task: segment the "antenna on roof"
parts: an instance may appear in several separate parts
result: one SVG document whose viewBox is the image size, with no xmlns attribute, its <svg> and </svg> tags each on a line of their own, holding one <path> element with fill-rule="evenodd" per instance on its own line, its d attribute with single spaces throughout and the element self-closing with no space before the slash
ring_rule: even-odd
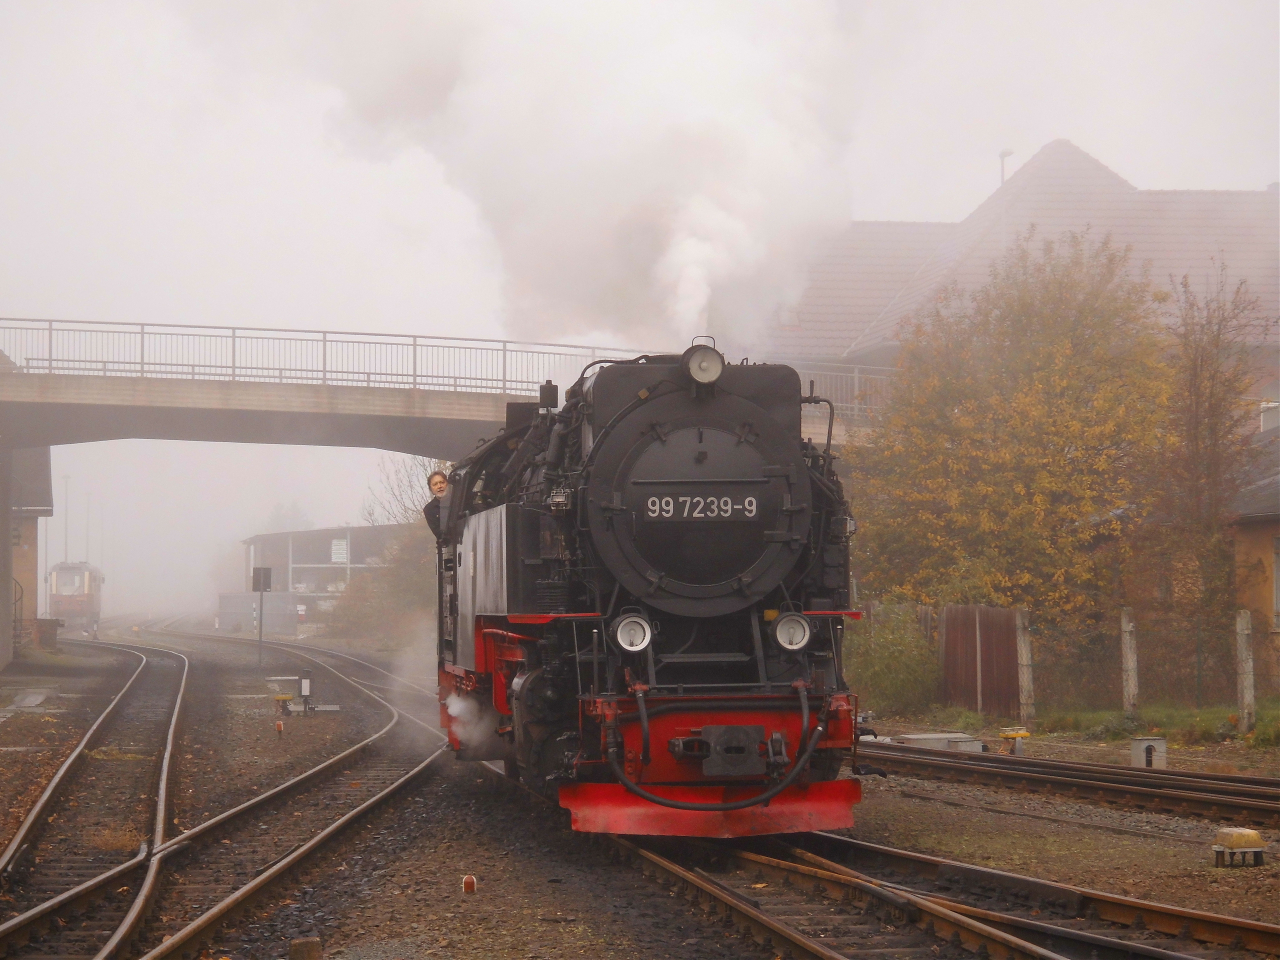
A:
<svg viewBox="0 0 1280 960">
<path fill-rule="evenodd" d="M 1009 157 L 1013 155 L 1014 151 L 1010 148 L 1005 148 L 999 152 L 1000 166 L 1001 175 L 1000 180 L 1002 186 L 1006 180 L 1005 171 L 1005 160 Z"/>
</svg>

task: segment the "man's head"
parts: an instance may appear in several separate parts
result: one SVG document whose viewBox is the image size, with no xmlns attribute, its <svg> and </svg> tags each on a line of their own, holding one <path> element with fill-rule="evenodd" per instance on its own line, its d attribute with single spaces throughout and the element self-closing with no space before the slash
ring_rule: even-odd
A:
<svg viewBox="0 0 1280 960">
<path fill-rule="evenodd" d="M 448 489 L 449 484 L 446 474 L 441 471 L 436 471 L 431 473 L 428 479 L 428 483 L 429 489 L 433 496 L 438 498 L 444 496 Z"/>
</svg>

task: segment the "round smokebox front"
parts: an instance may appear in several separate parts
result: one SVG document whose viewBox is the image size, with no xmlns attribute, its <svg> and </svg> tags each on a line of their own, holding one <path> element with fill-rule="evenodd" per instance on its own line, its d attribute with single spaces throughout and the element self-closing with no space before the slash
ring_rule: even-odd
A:
<svg viewBox="0 0 1280 960">
<path fill-rule="evenodd" d="M 590 532 L 603 561 L 628 591 L 658 609 L 685 616 L 718 616 L 744 608 L 775 587 L 794 566 L 807 537 L 811 506 L 809 478 L 803 461 L 778 424 L 756 405 L 728 394 L 697 400 L 679 394 L 662 397 L 635 410 L 612 431 L 596 454 L 588 495 Z"/>
</svg>

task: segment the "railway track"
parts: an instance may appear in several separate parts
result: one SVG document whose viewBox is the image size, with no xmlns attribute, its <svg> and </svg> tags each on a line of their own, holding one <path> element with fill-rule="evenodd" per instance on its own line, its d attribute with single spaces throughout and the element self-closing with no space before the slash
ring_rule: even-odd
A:
<svg viewBox="0 0 1280 960">
<path fill-rule="evenodd" d="M 992 754 L 973 754 L 862 742 L 858 746 L 858 756 L 892 773 L 928 779 L 1001 787 L 1027 793 L 1048 794 L 1107 805 L 1129 807 L 1168 815 L 1203 818 L 1259 827 L 1280 827 L 1280 780 L 1185 771 L 1151 770 L 1104 764 L 1060 761 Z"/>
<path fill-rule="evenodd" d="M 288 653 L 317 665 L 386 709 L 388 722 L 372 736 L 257 797 L 175 836 L 166 837 L 163 830 L 178 712 L 175 708 L 158 774 L 156 828 L 149 842 L 134 856 L 103 871 L 101 863 L 91 860 L 74 871 L 54 870 L 65 875 L 58 891 L 32 885 L 25 900 L 13 902 L 18 914 L 0 923 L 0 956 L 93 957 L 97 960 L 127 956 L 158 958 L 222 944 L 223 932 L 263 889 L 292 870 L 353 823 L 388 800 L 424 772 L 443 751 L 438 749 L 423 758 L 421 720 L 403 723 L 407 716 L 350 676 L 298 650 Z M 168 631 L 150 629 L 144 632 L 157 639 L 217 639 Z M 45 795 L 56 796 L 65 791 L 70 760 Z M 156 654 L 186 661 L 177 651 L 155 650 Z M 145 681 L 146 660 L 133 679 Z"/>
<path fill-rule="evenodd" d="M 0 857 L 0 879 L 4 886 L 5 919 L 0 924 L 0 947 L 10 957 L 37 934 L 44 943 L 39 952 L 64 957 L 94 957 L 116 930 L 146 904 L 145 880 L 139 876 L 150 852 L 166 840 L 172 760 L 190 667 L 186 656 L 152 647 L 105 645 L 140 658 L 136 671 L 55 774 Z M 95 906 L 72 924 L 66 919 L 92 899 Z"/>
<path fill-rule="evenodd" d="M 1280 926 L 1221 916 L 1116 896 L 869 844 L 834 835 L 813 833 L 784 838 L 689 843 L 652 838 L 613 838 L 621 855 L 638 863 L 644 872 L 702 906 L 711 924 L 786 956 L 834 959 L 878 955 L 927 958 L 958 958 L 969 954 L 997 960 L 1068 958 L 1075 960 L 1178 960 L 1280 955 Z"/>
<path fill-rule="evenodd" d="M 702 905 L 710 923 L 784 956 L 824 958 L 889 955 L 934 960 L 957 960 L 973 955 L 986 960 L 1105 960 L 1203 958 L 1280 955 L 1280 927 L 1093 892 L 820 833 L 732 842 L 675 842 L 658 838 L 600 838 L 652 876 Z M 373 737 L 268 793 L 159 844 L 145 861 L 154 886 L 144 902 L 153 920 L 117 927 L 112 946 L 97 953 L 99 959 L 128 954 L 154 960 L 211 946 L 230 953 L 236 946 L 235 918 L 256 895 L 349 824 L 424 771 L 442 750 L 423 760 L 404 737 L 406 726 L 419 738 L 435 716 L 434 691 L 402 679 L 375 664 L 333 651 L 284 643 L 278 646 L 331 672 L 384 705 L 392 720 Z M 488 773 L 509 787 L 512 783 L 499 766 L 487 764 Z M 189 640 L 215 639 L 175 632 L 155 635 Z M 410 707 L 391 705 L 392 695 L 414 699 Z M 62 953 L 41 943 L 39 954 Z"/>
</svg>

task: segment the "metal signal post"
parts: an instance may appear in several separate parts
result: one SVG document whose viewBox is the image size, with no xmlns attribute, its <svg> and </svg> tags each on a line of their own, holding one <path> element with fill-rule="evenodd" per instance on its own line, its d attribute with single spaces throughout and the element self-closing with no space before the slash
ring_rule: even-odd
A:
<svg viewBox="0 0 1280 960">
<path fill-rule="evenodd" d="M 252 572 L 252 590 L 259 593 L 259 601 L 257 613 L 258 627 L 258 665 L 262 666 L 263 626 L 265 615 L 265 592 L 271 592 L 271 575 L 272 571 L 270 567 L 253 567 Z"/>
</svg>

